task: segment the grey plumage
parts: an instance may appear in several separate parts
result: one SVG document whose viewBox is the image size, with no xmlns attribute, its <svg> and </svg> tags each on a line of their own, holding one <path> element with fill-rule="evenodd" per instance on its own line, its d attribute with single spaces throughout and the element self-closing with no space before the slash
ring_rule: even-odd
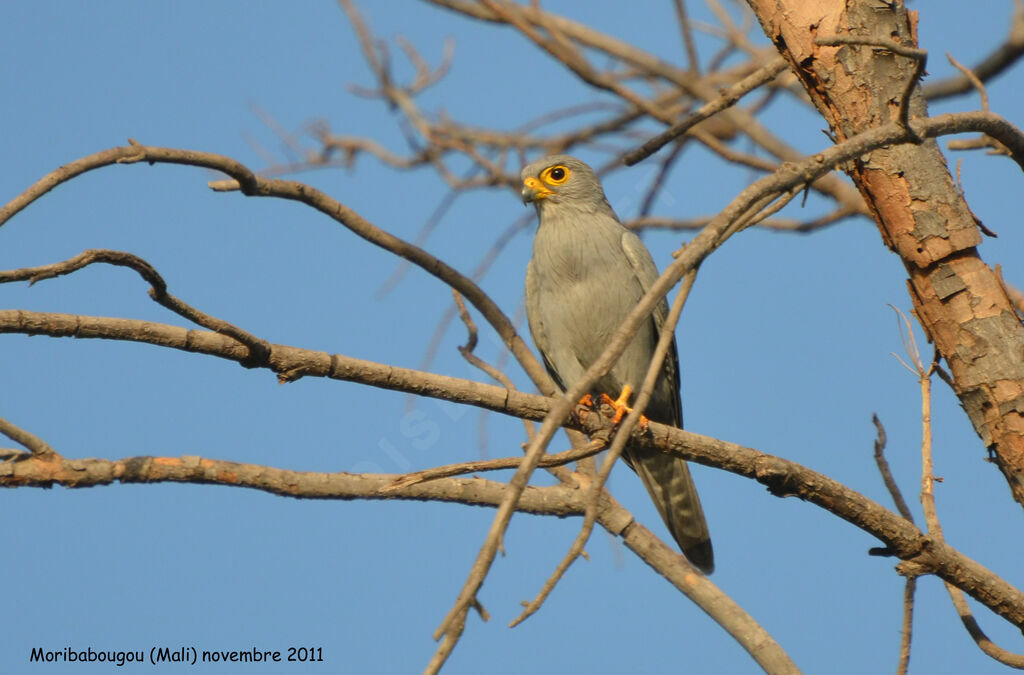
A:
<svg viewBox="0 0 1024 675">
<path fill-rule="evenodd" d="M 532 163 L 522 170 L 524 202 L 534 202 L 540 220 L 526 277 L 526 305 L 530 332 L 550 374 L 563 389 L 570 387 L 599 356 L 624 318 L 658 277 L 658 271 L 648 250 L 636 235 L 622 225 L 606 199 L 598 178 L 586 163 L 567 155 L 554 155 Z M 714 570 L 713 553 L 704 514 L 686 462 L 659 452 L 627 446 L 623 458 L 640 476 L 664 522 L 688 559 L 707 574 Z M 594 396 L 604 393 L 616 399 L 625 384 L 639 390 L 669 309 L 663 299 L 611 370 L 590 389 Z M 645 414 L 653 421 L 682 427 L 678 358 L 674 338 Z"/>
</svg>

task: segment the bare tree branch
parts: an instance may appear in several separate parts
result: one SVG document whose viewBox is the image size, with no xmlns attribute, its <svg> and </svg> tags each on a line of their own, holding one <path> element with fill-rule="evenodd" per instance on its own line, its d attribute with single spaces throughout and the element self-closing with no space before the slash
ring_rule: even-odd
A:
<svg viewBox="0 0 1024 675">
<path fill-rule="evenodd" d="M 1024 388 L 1024 353 L 1012 346 L 1024 340 L 1024 330 L 992 270 L 982 259 L 977 247 L 982 237 L 976 221 L 957 190 L 937 143 L 920 143 L 877 150 L 844 167 L 871 206 L 883 241 L 899 255 L 908 275 L 916 315 L 949 364 L 957 396 L 1004 477 L 1014 499 L 1024 505 L 1024 435 L 1019 391 Z M 810 6 L 795 0 L 748 0 L 769 38 L 780 48 L 839 141 L 889 126 L 894 115 L 893 102 L 906 100 L 907 82 L 912 81 L 920 63 L 858 47 L 822 48 L 820 43 L 840 36 L 902 49 L 916 43 L 916 22 L 901 2 L 871 8 L 832 0 Z M 907 115 L 923 118 L 926 113 L 923 98 L 914 94 Z M 910 136 L 921 136 L 916 119 L 909 120 Z M 1022 156 L 1019 147 L 1008 151 L 1019 160 Z M 813 34 L 806 29 L 812 23 L 821 29 Z M 927 218 L 935 227 L 921 226 Z"/>
<path fill-rule="evenodd" d="M 60 184 L 89 171 L 113 164 L 127 164 L 140 162 L 181 164 L 214 169 L 228 174 L 234 180 L 212 182 L 209 187 L 218 191 L 239 190 L 247 196 L 275 197 L 301 202 L 317 210 L 347 227 L 359 236 L 408 260 L 463 294 L 491 324 L 541 391 L 554 392 L 553 382 L 502 311 L 475 283 L 425 251 L 374 226 L 354 211 L 316 189 L 298 182 L 262 178 L 235 160 L 211 153 L 145 146 L 132 141 L 129 146 L 114 148 L 81 158 L 63 166 L 39 180 L 0 210 L 0 226 L 28 205 Z"/>
<path fill-rule="evenodd" d="M 651 422 L 647 434 L 633 433 L 630 442 L 758 480 L 775 496 L 795 496 L 825 509 L 880 539 L 892 553 L 905 561 L 898 568 L 903 574 L 934 574 L 960 588 L 1017 627 L 1024 629 L 1024 595 L 988 570 L 941 542 L 936 542 L 900 516 L 835 481 L 798 464 L 745 447 Z M 302 369 L 305 375 L 349 381 L 477 406 L 521 418 L 541 420 L 550 414 L 556 400 L 475 382 L 281 345 L 271 345 L 270 367 L 277 372 Z M 219 334 L 135 320 L 38 313 L 19 310 L 0 310 L 0 334 L 15 333 L 142 342 L 239 361 L 248 353 L 237 341 Z M 57 482 L 85 488 L 85 476 L 77 470 L 56 474 L 49 468 L 39 475 L 36 463 L 28 473 L 12 474 L 9 463 L 0 466 L 0 485 L 33 485 L 45 487 Z M 594 413 L 581 423 L 567 422 L 593 436 L 607 432 L 610 420 Z M 101 475 L 109 477 L 111 470 L 103 469 Z M 107 484 L 106 478 L 94 484 Z"/>
<path fill-rule="evenodd" d="M 1015 6 L 1008 36 L 1004 42 L 996 47 L 988 56 L 970 70 L 982 81 L 987 81 L 997 76 L 1016 63 L 1024 53 L 1024 6 L 1019 0 L 1015 0 Z M 972 80 L 964 74 L 926 84 L 923 88 L 923 96 L 929 100 L 936 100 L 968 92 L 972 87 Z"/>
<path fill-rule="evenodd" d="M 52 448 L 44 441 L 30 432 L 13 424 L 5 419 L 0 418 L 0 431 L 4 436 L 28 449 L 31 453 L 34 456 L 46 459 L 52 458 L 56 454 Z M 5 456 L 4 459 L 8 459 L 12 457 Z"/>
<path fill-rule="evenodd" d="M 687 118 L 670 126 L 667 130 L 647 141 L 643 145 L 627 154 L 624 162 L 631 167 L 652 154 L 668 143 L 682 135 L 698 123 L 735 104 L 747 93 L 765 84 L 787 68 L 787 63 L 780 57 L 773 59 L 756 71 L 731 87 L 714 100 L 707 103 L 696 112 Z"/>
</svg>

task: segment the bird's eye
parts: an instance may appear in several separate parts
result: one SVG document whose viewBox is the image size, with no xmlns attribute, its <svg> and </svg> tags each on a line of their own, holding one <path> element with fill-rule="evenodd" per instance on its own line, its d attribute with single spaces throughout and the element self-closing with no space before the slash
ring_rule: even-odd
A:
<svg viewBox="0 0 1024 675">
<path fill-rule="evenodd" d="M 570 173 L 568 168 L 560 165 L 557 165 L 546 170 L 545 172 L 547 181 L 553 184 L 559 185 L 567 181 Z"/>
</svg>

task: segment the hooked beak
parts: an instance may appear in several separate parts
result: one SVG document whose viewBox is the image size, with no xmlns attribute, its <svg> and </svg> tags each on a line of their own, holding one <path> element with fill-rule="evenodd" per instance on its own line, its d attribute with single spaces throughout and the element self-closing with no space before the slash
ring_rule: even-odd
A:
<svg viewBox="0 0 1024 675">
<path fill-rule="evenodd" d="M 538 179 L 534 177 L 529 177 L 524 180 L 521 193 L 524 204 L 534 202 L 548 197 L 556 193 L 551 190 Z"/>
</svg>

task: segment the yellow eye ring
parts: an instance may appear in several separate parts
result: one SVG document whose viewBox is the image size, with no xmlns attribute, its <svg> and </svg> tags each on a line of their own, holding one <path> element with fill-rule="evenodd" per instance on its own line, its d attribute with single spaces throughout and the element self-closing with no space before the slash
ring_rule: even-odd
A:
<svg viewBox="0 0 1024 675">
<path fill-rule="evenodd" d="M 563 165 L 555 165 L 544 170 L 541 177 L 547 182 L 554 185 L 560 185 L 565 183 L 570 177 L 571 173 L 569 168 Z"/>
</svg>

